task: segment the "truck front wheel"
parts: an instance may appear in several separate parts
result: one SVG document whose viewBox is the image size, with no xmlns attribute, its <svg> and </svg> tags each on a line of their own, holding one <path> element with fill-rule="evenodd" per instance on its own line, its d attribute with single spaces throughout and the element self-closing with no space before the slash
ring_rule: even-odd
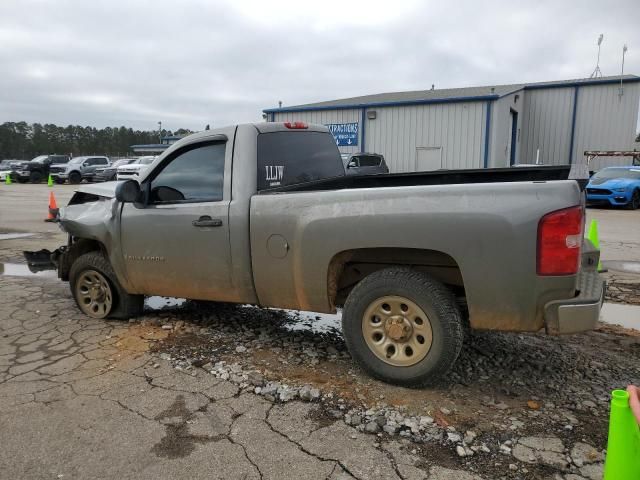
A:
<svg viewBox="0 0 640 480">
<path fill-rule="evenodd" d="M 82 178 L 80 173 L 75 171 L 69 173 L 68 180 L 70 184 L 78 184 L 81 182 Z"/>
<path fill-rule="evenodd" d="M 73 263 L 69 272 L 69 278 L 72 295 L 81 311 L 90 317 L 99 319 L 106 318 L 129 319 L 142 313 L 144 296 L 128 294 L 121 286 L 109 262 L 100 251 L 92 251 L 79 256 Z"/>
<path fill-rule="evenodd" d="M 386 382 L 409 387 L 419 387 L 434 383 L 450 369 L 461 351 L 463 340 L 463 324 L 461 314 L 452 292 L 441 283 L 426 274 L 406 268 L 390 268 L 372 273 L 355 286 L 348 297 L 343 310 L 342 323 L 343 334 L 351 355 L 364 370 L 374 377 Z"/>
</svg>

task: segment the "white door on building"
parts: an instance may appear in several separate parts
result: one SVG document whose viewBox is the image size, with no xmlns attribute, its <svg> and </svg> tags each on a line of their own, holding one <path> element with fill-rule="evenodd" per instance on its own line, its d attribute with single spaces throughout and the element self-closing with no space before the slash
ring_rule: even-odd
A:
<svg viewBox="0 0 640 480">
<path fill-rule="evenodd" d="M 437 170 L 442 168 L 442 147 L 416 147 L 416 156 L 415 171 L 428 171 Z"/>
</svg>

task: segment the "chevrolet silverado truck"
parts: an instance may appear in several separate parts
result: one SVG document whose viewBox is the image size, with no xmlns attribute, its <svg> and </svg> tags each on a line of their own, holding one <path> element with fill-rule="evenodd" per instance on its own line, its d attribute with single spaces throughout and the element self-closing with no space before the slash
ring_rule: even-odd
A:
<svg viewBox="0 0 640 480">
<path fill-rule="evenodd" d="M 342 307 L 342 328 L 349 351 L 362 368 L 378 379 L 406 386 L 425 386 L 446 374 L 462 350 L 464 333 L 469 329 L 522 332 L 573 333 L 592 329 L 598 320 L 605 287 L 597 271 L 599 252 L 583 237 L 586 178 L 570 179 L 570 167 L 530 167 L 361 176 L 346 176 L 337 146 L 326 127 L 290 122 L 237 125 L 190 135 L 171 146 L 142 173 L 140 179 L 81 186 L 59 214 L 59 224 L 68 234 L 68 243 L 48 256 L 62 280 L 69 281 L 72 295 L 81 311 L 92 318 L 129 318 L 142 312 L 144 296 L 157 295 L 331 313 Z"/>
</svg>

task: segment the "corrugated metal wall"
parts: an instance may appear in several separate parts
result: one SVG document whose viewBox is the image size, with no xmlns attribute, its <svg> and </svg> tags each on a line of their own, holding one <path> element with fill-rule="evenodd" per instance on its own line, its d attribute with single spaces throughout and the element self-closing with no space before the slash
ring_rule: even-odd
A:
<svg viewBox="0 0 640 480">
<path fill-rule="evenodd" d="M 278 122 L 295 121 L 301 121 L 309 123 L 327 125 L 325 124 L 348 123 L 353 123 L 357 122 L 359 124 L 358 141 L 358 146 L 343 146 L 339 147 L 340 151 L 344 153 L 351 153 L 361 151 L 360 146 L 362 143 L 361 134 L 362 136 L 362 128 L 360 124 L 361 109 L 346 109 L 344 110 L 330 110 L 299 112 L 284 112 L 280 113 L 276 112 L 274 115 L 274 121 Z"/>
<path fill-rule="evenodd" d="M 536 157 L 536 149 L 540 149 L 540 161 L 545 164 L 569 164 L 569 155 L 573 109 L 574 87 L 562 88 L 531 90 L 526 91 L 522 112 L 521 135 L 519 163 L 535 163 Z"/>
<path fill-rule="evenodd" d="M 584 162 L 584 150 L 633 150 L 637 123 L 640 98 L 640 83 L 624 84 L 623 97 L 619 97 L 619 84 L 596 86 L 579 87 L 573 156 L 575 162 Z M 609 157 L 597 157 L 590 165 L 590 169 L 597 170 L 606 166 L 623 165 L 631 165 L 631 158 Z"/>
<path fill-rule="evenodd" d="M 508 135 L 510 130 L 510 109 L 518 112 L 518 133 L 516 143 L 516 163 L 535 163 L 536 149 L 540 149 L 540 161 L 544 164 L 564 164 L 584 161 L 583 152 L 587 150 L 633 150 L 640 98 L 640 83 L 624 83 L 624 96 L 619 97 L 619 84 L 612 84 L 523 90 L 492 102 L 491 131 L 489 142 L 489 167 L 503 167 L 509 165 Z M 392 172 L 417 171 L 419 152 L 429 165 L 439 162 L 441 168 L 458 169 L 483 167 L 487 102 L 461 102 L 389 107 L 369 107 L 377 112 L 374 120 L 365 119 L 365 145 L 362 145 L 362 109 L 274 113 L 274 121 L 292 121 L 297 120 L 320 124 L 359 122 L 358 146 L 339 147 L 345 153 L 364 151 L 383 154 Z M 631 159 L 612 158 L 595 159 L 590 167 L 597 169 L 610 165 L 631 164 Z M 578 95 L 572 156 L 570 150 L 576 90 Z M 515 95 L 520 95 L 516 103 Z"/>
<path fill-rule="evenodd" d="M 376 111 L 377 118 L 373 120 L 366 120 L 365 151 L 383 154 L 392 172 L 408 172 L 416 170 L 417 152 L 418 148 L 440 148 L 441 168 L 455 169 L 470 168 L 481 168 L 483 164 L 484 132 L 486 104 L 482 102 L 457 103 L 375 108 L 368 109 Z"/>
</svg>

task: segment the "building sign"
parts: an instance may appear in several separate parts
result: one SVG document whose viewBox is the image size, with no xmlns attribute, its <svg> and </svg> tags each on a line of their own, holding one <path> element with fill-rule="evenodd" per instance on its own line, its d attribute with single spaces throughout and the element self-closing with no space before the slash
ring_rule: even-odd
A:
<svg viewBox="0 0 640 480">
<path fill-rule="evenodd" d="M 326 125 L 333 136 L 338 146 L 358 146 L 358 122 L 353 123 L 327 124 Z"/>
</svg>

